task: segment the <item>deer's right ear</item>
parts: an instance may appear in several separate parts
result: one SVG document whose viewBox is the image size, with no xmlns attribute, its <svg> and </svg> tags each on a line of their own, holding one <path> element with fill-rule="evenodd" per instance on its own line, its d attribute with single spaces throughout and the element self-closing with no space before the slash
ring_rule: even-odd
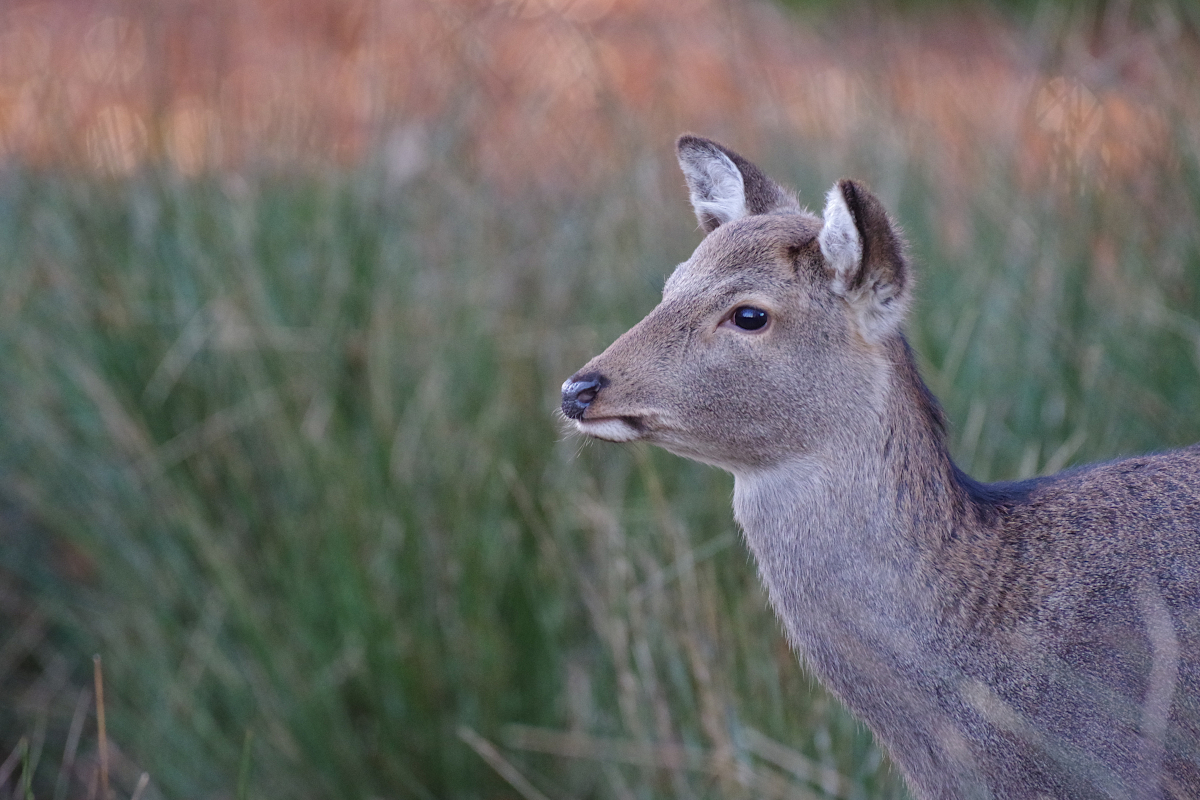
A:
<svg viewBox="0 0 1200 800">
<path fill-rule="evenodd" d="M 877 198 L 860 182 L 843 179 L 828 192 L 823 228 L 817 236 L 820 249 L 833 273 L 832 290 L 845 299 L 855 313 L 861 331 L 867 340 L 878 341 L 898 330 L 905 314 L 910 296 L 910 275 L 900 234 Z"/>
<path fill-rule="evenodd" d="M 721 225 L 748 215 L 783 211 L 799 213 L 800 208 L 795 198 L 776 184 L 754 165 L 733 151 L 713 141 L 686 133 L 678 139 L 676 144 L 678 160 L 689 189 L 690 198 L 698 220 L 705 233 L 710 233 Z"/>
<path fill-rule="evenodd" d="M 744 178 L 741 171 L 716 143 L 702 138 L 685 134 L 677 140 L 677 156 L 688 187 L 691 201 L 698 220 L 705 233 L 710 233 L 721 225 L 747 215 Z"/>
</svg>

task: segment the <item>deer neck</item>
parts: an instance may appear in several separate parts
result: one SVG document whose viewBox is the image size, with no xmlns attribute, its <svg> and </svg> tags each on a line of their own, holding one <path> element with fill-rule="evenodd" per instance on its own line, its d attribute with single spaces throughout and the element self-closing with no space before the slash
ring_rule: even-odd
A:
<svg viewBox="0 0 1200 800">
<path fill-rule="evenodd" d="M 813 632 L 842 629 L 872 638 L 875 634 L 905 638 L 917 649 L 933 633 L 932 623 L 948 589 L 938 585 L 939 576 L 929 568 L 946 545 L 966 503 L 965 494 L 946 449 L 940 409 L 919 378 L 906 343 L 900 340 L 883 370 L 876 395 L 819 450 L 795 456 L 767 468 L 735 475 L 734 507 L 771 598 L 794 640 L 811 648 Z"/>
</svg>

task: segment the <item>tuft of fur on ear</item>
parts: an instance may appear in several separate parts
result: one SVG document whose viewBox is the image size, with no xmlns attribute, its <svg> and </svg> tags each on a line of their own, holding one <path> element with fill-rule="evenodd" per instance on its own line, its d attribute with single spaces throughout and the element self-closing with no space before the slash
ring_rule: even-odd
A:
<svg viewBox="0 0 1200 800">
<path fill-rule="evenodd" d="M 733 151 L 713 141 L 690 134 L 685 134 L 677 140 L 676 146 L 679 163 L 689 189 L 690 198 L 698 220 L 705 233 L 710 233 L 721 225 L 749 215 L 772 213 L 799 213 L 801 209 L 795 197 L 780 187 L 751 163 Z"/>
<path fill-rule="evenodd" d="M 900 330 L 911 295 L 911 272 L 905 257 L 902 237 L 880 202 L 863 184 L 853 180 L 841 180 L 828 192 L 823 227 L 818 236 L 819 246 L 833 274 L 832 287 L 835 293 L 843 297 L 853 310 L 861 332 L 867 341 L 878 342 Z"/>
</svg>

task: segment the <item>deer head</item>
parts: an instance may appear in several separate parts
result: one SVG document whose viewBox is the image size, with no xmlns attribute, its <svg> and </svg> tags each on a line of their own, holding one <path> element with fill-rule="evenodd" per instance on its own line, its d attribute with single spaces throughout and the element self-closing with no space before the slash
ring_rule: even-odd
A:
<svg viewBox="0 0 1200 800">
<path fill-rule="evenodd" d="M 645 441 L 738 474 L 832 447 L 865 416 L 878 419 L 885 373 L 903 354 L 902 324 L 910 295 L 910 279 L 900 237 L 878 200 L 858 181 L 841 180 L 829 191 L 823 220 L 803 210 L 793 196 L 736 153 L 708 139 L 687 135 L 677 141 L 677 153 L 697 218 L 706 236 L 689 260 L 679 265 L 666 283 L 660 305 L 563 384 L 562 411 L 585 434 L 613 442 Z"/>
</svg>

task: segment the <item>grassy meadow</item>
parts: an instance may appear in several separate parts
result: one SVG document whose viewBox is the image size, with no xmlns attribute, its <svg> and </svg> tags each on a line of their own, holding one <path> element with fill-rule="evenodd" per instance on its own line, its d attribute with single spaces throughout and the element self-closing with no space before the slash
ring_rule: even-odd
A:
<svg viewBox="0 0 1200 800">
<path fill-rule="evenodd" d="M 106 772 L 116 798 L 883 798 L 906 797 L 901 781 L 865 730 L 814 684 L 787 648 L 731 517 L 729 476 L 648 448 L 586 443 L 567 435 L 556 414 L 560 382 L 654 306 L 665 275 L 700 241 L 670 144 L 684 128 L 720 137 L 820 207 L 824 191 L 843 174 L 870 182 L 907 232 L 920 283 L 909 332 L 927 381 L 946 406 L 959 465 L 980 479 L 1007 479 L 1200 440 L 1200 66 L 1195 24 L 1167 3 L 1147 19 L 1069 12 L 1047 2 L 1015 22 L 986 9 L 937 23 L 914 12 L 836 22 L 760 5 L 710 23 L 732 33 L 721 58 L 680 82 L 665 71 L 643 97 L 626 84 L 642 62 L 613 45 L 699 26 L 626 2 L 566 20 L 552 39 L 593 45 L 611 85 L 586 72 L 565 79 L 529 89 L 537 58 L 509 74 L 511 47 L 487 55 L 448 43 L 434 89 L 474 81 L 455 95 L 386 85 L 364 131 L 289 117 L 288 104 L 336 102 L 334 83 L 271 105 L 163 105 L 162 121 L 137 104 L 165 90 L 124 84 L 115 101 L 51 138 L 0 127 L 0 708 L 0 797 L 98 798 L 101 769 L 92 655 L 103 662 Z M 80 28 L 83 43 L 114 40 L 109 56 L 140 41 L 152 66 L 156 27 L 113 16 Z M 506 10 L 482 30 L 496 43 L 563 20 Z"/>
</svg>

